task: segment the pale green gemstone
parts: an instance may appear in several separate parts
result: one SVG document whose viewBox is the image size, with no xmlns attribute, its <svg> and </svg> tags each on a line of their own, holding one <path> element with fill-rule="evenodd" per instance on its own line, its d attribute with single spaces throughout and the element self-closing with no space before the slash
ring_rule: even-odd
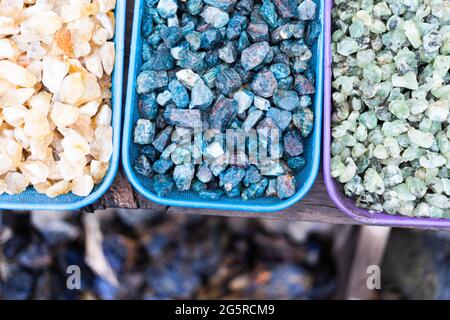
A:
<svg viewBox="0 0 450 320">
<path fill-rule="evenodd" d="M 341 175 L 339 177 L 339 182 L 343 183 L 347 183 L 349 181 L 355 176 L 357 169 L 357 167 L 355 163 L 352 158 L 347 158 L 345 162 L 345 168 Z"/>
<path fill-rule="evenodd" d="M 398 184 L 403 182 L 404 178 L 404 176 L 402 170 L 395 164 L 387 164 L 383 169 L 385 186 L 388 188 L 398 185 Z"/>
<path fill-rule="evenodd" d="M 385 24 L 381 21 L 377 19 L 373 21 L 373 22 L 369 27 L 369 31 L 372 33 L 377 34 L 381 34 L 385 32 L 386 32 L 386 28 Z"/>
<path fill-rule="evenodd" d="M 412 201 L 416 200 L 416 196 L 412 194 L 409 190 L 408 186 L 404 183 L 402 183 L 393 188 L 393 189 L 397 194 L 399 199 L 403 201 Z"/>
<path fill-rule="evenodd" d="M 449 97 L 450 95 L 450 85 L 444 85 L 446 86 L 435 87 L 437 88 L 432 88 L 431 92 L 434 97 L 438 99 L 445 99 Z"/>
<path fill-rule="evenodd" d="M 363 75 L 365 79 L 369 80 L 369 82 L 373 84 L 378 83 L 380 83 L 382 79 L 382 72 L 381 68 L 374 64 L 370 64 L 366 66 L 365 66 L 363 70 Z"/>
<path fill-rule="evenodd" d="M 419 217 L 430 217 L 431 213 L 430 212 L 430 206 L 426 203 L 422 202 L 418 204 L 414 210 L 414 216 Z"/>
<path fill-rule="evenodd" d="M 355 20 L 349 27 L 349 33 L 352 38 L 358 38 L 362 37 L 365 33 L 365 27 L 363 22 L 359 20 Z"/>
<path fill-rule="evenodd" d="M 380 195 L 384 193 L 385 189 L 383 178 L 377 172 L 377 171 L 372 168 L 368 168 L 365 173 L 364 178 L 364 184 L 365 188 L 368 192 L 375 193 Z"/>
<path fill-rule="evenodd" d="M 367 138 L 368 134 L 368 131 L 366 126 L 359 124 L 356 129 L 355 133 L 354 137 L 355 135 L 356 140 L 360 141 L 361 142 L 365 142 Z"/>
<path fill-rule="evenodd" d="M 342 175 L 345 169 L 345 164 L 341 161 L 340 157 L 333 157 L 331 160 L 330 164 L 331 170 L 331 176 L 334 178 L 336 178 Z"/>
<path fill-rule="evenodd" d="M 444 185 L 441 179 L 437 177 L 435 177 L 429 180 L 428 186 L 434 193 L 438 193 L 439 194 L 443 193 L 444 189 Z"/>
<path fill-rule="evenodd" d="M 400 157 L 401 149 L 397 141 L 392 137 L 386 137 L 386 139 L 384 141 L 384 147 L 385 147 L 392 158 L 398 158 Z"/>
<path fill-rule="evenodd" d="M 436 139 L 440 152 L 443 153 L 450 151 L 450 141 L 445 133 L 446 132 L 441 131 L 436 134 Z M 450 128 L 449 126 L 448 128 Z"/>
<path fill-rule="evenodd" d="M 351 105 L 353 109 L 358 111 L 361 110 L 362 106 L 362 104 L 361 100 L 355 97 L 353 97 L 351 103 Z"/>
<path fill-rule="evenodd" d="M 440 78 L 444 78 L 444 77 L 448 72 L 450 68 L 450 54 L 448 55 L 438 55 L 435 59 L 433 65 L 433 75 L 439 76 Z M 449 33 L 449 38 L 450 36 L 450 31 Z"/>
<path fill-rule="evenodd" d="M 377 125 L 378 120 L 377 119 L 376 114 L 373 112 L 368 111 L 368 112 L 363 113 L 359 116 L 358 120 L 370 130 L 375 128 Z"/>
<path fill-rule="evenodd" d="M 449 196 L 450 196 L 450 179 L 448 178 L 442 178 L 441 180 L 443 184 L 443 192 Z"/>
<path fill-rule="evenodd" d="M 352 149 L 352 157 L 357 158 L 358 158 L 364 155 L 367 150 L 367 148 L 361 143 L 356 143 L 354 147 Z"/>
<path fill-rule="evenodd" d="M 364 185 L 363 185 L 361 177 L 357 176 L 355 176 L 348 182 L 344 185 L 344 192 L 347 196 L 352 197 L 350 196 L 361 195 L 364 191 Z"/>
<path fill-rule="evenodd" d="M 402 120 L 393 120 L 395 121 L 388 122 L 384 122 L 382 127 L 382 131 L 385 136 L 388 136 L 395 137 L 404 133 L 408 131 L 408 125 L 406 121 Z"/>
<path fill-rule="evenodd" d="M 340 54 L 344 56 L 348 56 L 358 51 L 359 50 L 359 46 L 356 40 L 349 37 L 347 37 L 338 42 L 337 47 L 337 52 Z"/>
<path fill-rule="evenodd" d="M 418 49 L 422 44 L 422 37 L 420 32 L 414 20 L 407 20 L 409 21 L 405 21 L 403 25 L 403 29 L 405 33 L 407 38 L 411 44 L 415 49 Z"/>
<path fill-rule="evenodd" d="M 423 180 L 417 177 L 407 177 L 405 181 L 409 191 L 413 195 L 418 198 L 422 198 L 426 194 L 427 190 L 427 186 Z"/>
<path fill-rule="evenodd" d="M 387 159 L 389 156 L 388 150 L 382 145 L 377 145 L 374 150 L 372 155 L 379 159 Z"/>
<path fill-rule="evenodd" d="M 425 150 L 414 146 L 411 146 L 404 150 L 402 157 L 405 161 L 412 161 L 418 159 L 423 156 L 426 152 Z"/>
<path fill-rule="evenodd" d="M 404 203 L 397 198 L 383 202 L 383 211 L 389 214 L 396 214 L 400 213 L 402 208 L 404 207 Z"/>
<path fill-rule="evenodd" d="M 355 146 L 357 142 L 355 137 L 349 134 L 346 135 L 342 137 L 342 142 L 343 142 L 345 146 L 351 147 Z"/>
<path fill-rule="evenodd" d="M 373 8 L 373 14 L 378 18 L 383 18 L 391 16 L 392 13 L 386 2 L 378 2 Z"/>
<path fill-rule="evenodd" d="M 360 10 L 352 17 L 352 21 L 354 22 L 357 21 L 361 21 L 364 25 L 369 26 L 373 23 L 373 19 L 371 13 L 368 11 L 364 10 Z"/>
<path fill-rule="evenodd" d="M 375 52 L 371 49 L 366 49 L 368 50 L 363 50 L 358 52 L 356 56 L 357 62 L 359 67 L 363 67 L 372 63 L 375 59 Z"/>
<path fill-rule="evenodd" d="M 422 132 L 421 131 L 414 128 L 410 128 L 408 131 L 408 136 L 412 144 L 420 147 L 428 149 L 432 146 L 434 140 L 434 136 L 430 133 Z"/>
<path fill-rule="evenodd" d="M 435 206 L 431 206 L 430 209 L 430 217 L 433 218 L 443 218 L 444 214 L 444 210 L 436 207 Z"/>
<path fill-rule="evenodd" d="M 432 103 L 428 106 L 427 115 L 432 121 L 442 122 L 447 121 L 448 116 L 450 111 L 449 107 L 450 103 L 450 99 L 446 100 L 442 100 Z"/>
<path fill-rule="evenodd" d="M 426 202 L 435 207 L 442 209 L 446 209 L 450 208 L 450 201 L 448 197 L 444 195 L 440 194 L 429 194 L 425 196 L 425 198 Z"/>
<path fill-rule="evenodd" d="M 410 110 L 413 115 L 418 115 L 424 112 L 428 109 L 428 101 L 424 99 L 410 99 L 409 98 L 408 103 L 410 106 Z"/>
<path fill-rule="evenodd" d="M 412 90 L 417 90 L 418 88 L 418 84 L 416 76 L 417 75 L 413 72 L 411 71 L 405 74 L 406 75 L 401 76 L 398 74 L 394 74 L 391 79 L 392 85 L 395 87 L 406 88 Z"/>
<path fill-rule="evenodd" d="M 431 152 L 430 152 L 425 155 L 421 157 L 420 156 L 419 162 L 422 167 L 427 168 L 438 168 L 447 164 L 447 159 L 443 156 L 437 153 Z"/>
<path fill-rule="evenodd" d="M 381 66 L 382 76 L 382 80 L 385 81 L 389 80 L 390 81 L 392 77 L 392 75 L 396 73 L 396 68 L 394 63 L 388 63 L 390 64 L 385 64 Z"/>
</svg>

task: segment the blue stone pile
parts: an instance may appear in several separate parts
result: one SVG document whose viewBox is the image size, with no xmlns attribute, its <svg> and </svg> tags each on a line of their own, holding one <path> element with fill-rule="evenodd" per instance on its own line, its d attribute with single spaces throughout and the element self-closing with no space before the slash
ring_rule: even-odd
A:
<svg viewBox="0 0 450 320">
<path fill-rule="evenodd" d="M 202 199 L 217 200 L 223 197 L 253 199 L 264 196 L 277 196 L 281 199 L 289 198 L 296 193 L 295 173 L 305 166 L 303 142 L 313 130 L 314 115 L 312 109 L 315 86 L 314 72 L 311 63 L 313 56 L 312 48 L 321 31 L 317 4 L 311 0 L 146 0 L 141 33 L 144 40 L 142 52 L 143 63 L 137 81 L 137 91 L 139 95 L 139 116 L 134 133 L 134 142 L 142 148 L 134 167 L 137 172 L 152 179 L 154 193 L 163 198 L 173 190 L 198 192 Z M 255 147 L 247 138 L 244 142 L 245 152 L 228 153 L 221 140 L 228 128 L 247 133 L 255 129 L 258 134 L 273 129 L 279 130 L 279 142 L 269 141 L 272 145 L 278 144 L 277 153 L 256 163 L 249 161 L 248 150 Z M 202 127 L 202 138 L 200 142 L 192 138 L 194 131 Z M 202 155 L 200 162 L 193 160 L 194 153 Z"/>
</svg>

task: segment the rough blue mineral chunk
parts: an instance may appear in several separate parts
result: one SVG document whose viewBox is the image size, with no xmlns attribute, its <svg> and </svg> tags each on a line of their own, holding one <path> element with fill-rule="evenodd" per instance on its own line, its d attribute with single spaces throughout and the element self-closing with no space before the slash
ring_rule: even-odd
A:
<svg viewBox="0 0 450 320">
<path fill-rule="evenodd" d="M 206 200 L 211 200 L 215 201 L 219 200 L 223 197 L 224 193 L 222 190 L 203 190 L 199 192 L 199 197 Z"/>
<path fill-rule="evenodd" d="M 258 66 L 263 62 L 270 50 L 270 46 L 268 42 L 264 41 L 265 42 L 260 42 L 252 45 L 244 50 L 241 55 L 241 63 L 243 68 L 248 71 L 253 69 Z"/>
<path fill-rule="evenodd" d="M 281 51 L 286 54 L 290 57 L 297 57 L 306 55 L 310 55 L 311 53 L 308 47 L 304 42 L 303 39 L 299 39 L 301 40 L 286 40 L 281 42 L 280 49 Z"/>
<path fill-rule="evenodd" d="M 190 99 L 189 94 L 186 88 L 177 80 L 173 80 L 169 83 L 168 87 L 172 95 L 172 100 L 178 108 L 179 108 L 183 109 L 188 107 L 190 102 Z"/>
<path fill-rule="evenodd" d="M 155 135 L 155 127 L 153 123 L 149 120 L 147 119 L 139 119 L 136 124 L 134 132 L 134 143 L 144 145 L 152 143 L 153 140 Z"/>
<path fill-rule="evenodd" d="M 229 192 L 226 193 L 226 196 L 229 198 L 236 198 L 240 197 L 241 193 L 241 187 L 239 184 L 238 186 L 234 188 Z"/>
<path fill-rule="evenodd" d="M 246 29 L 248 24 L 247 19 L 246 17 L 239 13 L 235 13 L 231 18 L 228 24 L 227 29 L 226 35 L 229 40 L 233 40 L 238 39 L 241 33 Z"/>
<path fill-rule="evenodd" d="M 210 69 L 217 66 L 220 67 L 219 65 L 221 62 L 221 60 L 219 54 L 219 50 L 216 49 L 208 51 L 205 57 L 205 69 Z M 221 70 L 223 69 L 221 66 Z"/>
<path fill-rule="evenodd" d="M 237 46 L 238 50 L 241 52 L 245 49 L 251 45 L 250 40 L 249 40 L 246 32 L 242 32 L 239 38 Z"/>
<path fill-rule="evenodd" d="M 294 126 L 298 128 L 298 129 L 301 133 L 303 137 L 305 137 L 309 136 L 313 129 L 314 125 L 314 115 L 311 109 L 307 108 L 304 108 L 299 110 L 299 112 L 294 114 L 293 117 L 293 122 Z"/>
<path fill-rule="evenodd" d="M 254 0 L 241 0 L 237 3 L 236 8 L 238 10 L 244 14 L 248 14 L 252 13 L 254 6 Z"/>
<path fill-rule="evenodd" d="M 173 26 L 162 29 L 160 33 L 161 38 L 167 48 L 171 48 L 177 45 L 177 44 L 182 38 L 182 34 L 181 29 L 177 26 Z"/>
<path fill-rule="evenodd" d="M 164 117 L 169 124 L 173 126 L 178 126 L 190 128 L 195 128 L 200 127 L 202 123 L 200 110 L 188 110 L 178 109 L 169 109 L 164 112 Z"/>
<path fill-rule="evenodd" d="M 236 116 L 238 110 L 236 101 L 232 99 L 222 98 L 217 101 L 212 108 L 209 114 L 209 122 L 210 128 L 217 129 L 223 132 L 227 129 L 232 122 Z"/>
<path fill-rule="evenodd" d="M 273 101 L 276 106 L 282 109 L 284 109 L 288 111 L 293 111 L 299 108 L 299 98 L 297 92 L 293 91 L 281 90 L 276 90 L 273 96 Z"/>
<path fill-rule="evenodd" d="M 255 23 L 251 22 L 248 26 L 246 31 L 249 38 L 252 42 L 270 41 L 269 40 L 269 27 L 264 23 Z"/>
<path fill-rule="evenodd" d="M 140 117 L 144 119 L 154 120 L 156 118 L 158 111 L 158 107 L 154 92 L 150 94 L 142 95 L 141 94 L 138 105 Z"/>
<path fill-rule="evenodd" d="M 207 163 L 201 163 L 203 164 L 199 165 L 196 176 L 199 180 L 200 181 L 204 183 L 207 183 L 211 181 L 213 177 L 212 171 L 210 169 Z"/>
<path fill-rule="evenodd" d="M 260 181 L 261 181 L 262 177 L 258 169 L 254 166 L 251 166 L 247 169 L 246 174 L 244 180 L 244 185 L 246 186 L 250 186 L 248 185 L 256 183 Z"/>
<path fill-rule="evenodd" d="M 296 190 L 296 182 L 295 177 L 294 177 L 290 175 L 285 175 L 277 178 L 277 195 L 280 199 L 284 199 L 292 197 L 295 194 Z"/>
<path fill-rule="evenodd" d="M 173 132 L 174 128 L 170 126 L 169 126 L 164 129 L 158 133 L 152 144 L 157 151 L 162 152 L 167 146 L 170 140 L 172 132 Z"/>
<path fill-rule="evenodd" d="M 164 87 L 168 84 L 168 77 L 166 71 L 144 71 L 139 74 L 137 81 L 137 92 L 140 94 L 147 94 L 156 89 Z"/>
<path fill-rule="evenodd" d="M 300 20 L 314 20 L 316 16 L 316 4 L 311 0 L 304 0 L 298 7 L 298 11 Z"/>
<path fill-rule="evenodd" d="M 195 192 L 199 192 L 207 189 L 207 185 L 198 180 L 194 180 L 191 185 L 191 189 Z"/>
<path fill-rule="evenodd" d="M 153 31 L 153 19 L 150 17 L 152 16 L 149 16 L 145 18 L 142 24 L 141 32 L 142 36 L 146 37 L 150 36 Z"/>
<path fill-rule="evenodd" d="M 225 171 L 221 174 L 220 175 L 220 185 L 224 188 L 226 192 L 230 192 L 233 189 L 238 186 L 240 182 L 244 179 L 246 173 L 244 169 L 236 167 L 231 167 Z"/>
<path fill-rule="evenodd" d="M 228 64 L 231 64 L 235 62 L 237 58 L 237 50 L 236 46 L 234 42 L 228 42 L 226 45 L 218 50 L 218 53 L 221 60 Z"/>
<path fill-rule="evenodd" d="M 142 70 L 150 70 L 157 71 L 170 70 L 174 68 L 174 60 L 169 49 L 164 47 L 163 47 L 155 51 L 151 51 L 147 60 L 149 60 L 142 66 Z"/>
<path fill-rule="evenodd" d="M 176 166 L 174 170 L 173 177 L 175 181 L 177 189 L 180 191 L 187 191 L 190 189 L 192 181 L 194 177 L 195 171 L 194 165 L 190 163 L 188 164 L 184 164 Z"/>
<path fill-rule="evenodd" d="M 146 156 L 151 162 L 155 162 L 157 159 L 157 152 L 155 148 L 151 145 L 145 145 L 141 150 L 141 154 Z"/>
<path fill-rule="evenodd" d="M 289 125 L 292 119 L 292 113 L 288 111 L 284 110 L 281 110 L 277 108 L 271 108 L 267 111 L 266 115 L 267 117 L 272 119 L 274 121 L 281 131 L 284 131 Z"/>
<path fill-rule="evenodd" d="M 196 31 L 192 31 L 185 36 L 186 40 L 187 41 L 189 45 L 191 50 L 196 51 L 200 49 L 202 33 Z"/>
<path fill-rule="evenodd" d="M 288 77 L 278 80 L 278 89 L 283 90 L 293 90 L 294 88 L 294 79 L 292 76 L 288 76 Z"/>
<path fill-rule="evenodd" d="M 134 168 L 136 172 L 144 176 L 150 177 L 152 173 L 152 168 L 151 164 L 149 160 L 145 155 L 140 155 L 136 160 L 134 164 Z"/>
<path fill-rule="evenodd" d="M 284 40 L 290 39 L 293 35 L 292 29 L 290 24 L 284 24 L 272 31 L 271 36 L 271 40 L 276 43 L 278 43 Z"/>
<path fill-rule="evenodd" d="M 299 132 L 295 129 L 286 133 L 284 137 L 284 148 L 287 155 L 291 157 L 295 157 L 301 155 L 303 152 L 303 140 Z"/>
<path fill-rule="evenodd" d="M 229 12 L 231 12 L 234 8 L 236 4 L 237 0 L 203 0 L 203 2 L 209 5 L 220 9 Z"/>
<path fill-rule="evenodd" d="M 204 70 L 204 66 L 205 52 L 195 52 L 188 50 L 184 50 L 179 53 L 179 55 L 180 59 L 177 61 L 177 65 L 184 69 L 190 69 L 196 72 L 200 72 Z"/>
<path fill-rule="evenodd" d="M 290 18 L 297 18 L 298 16 L 297 4 L 297 0 L 271 0 L 275 5 L 280 16 L 285 19 Z"/>
<path fill-rule="evenodd" d="M 153 184 L 153 188 L 158 197 L 164 197 L 168 195 L 174 189 L 175 185 L 173 178 L 167 175 L 155 175 L 152 180 Z"/>
<path fill-rule="evenodd" d="M 212 103 L 214 99 L 214 96 L 210 88 L 206 85 L 202 79 L 198 79 L 195 83 L 195 84 L 191 92 L 191 99 L 189 107 L 190 109 L 197 108 L 201 110 L 204 110 L 208 108 Z"/>
<path fill-rule="evenodd" d="M 314 21 L 310 23 L 307 29 L 306 37 L 305 42 L 307 45 L 312 46 L 316 41 L 320 34 L 322 30 L 322 25 L 320 20 L 319 19 L 315 19 Z"/>
<path fill-rule="evenodd" d="M 278 17 L 275 6 L 274 5 L 270 0 L 262 0 L 263 4 L 260 9 L 261 15 L 265 22 L 272 28 L 276 28 L 278 25 Z"/>
<path fill-rule="evenodd" d="M 154 163 L 152 167 L 153 171 L 159 174 L 163 175 L 167 173 L 174 165 L 173 161 L 170 159 L 166 159 L 162 158 L 154 162 Z"/>
<path fill-rule="evenodd" d="M 217 77 L 216 80 L 216 88 L 222 93 L 227 96 L 231 94 L 235 91 L 241 87 L 242 83 L 241 77 L 240 76 L 236 71 L 235 69 L 231 68 L 223 70 Z"/>
<path fill-rule="evenodd" d="M 263 178 L 262 180 L 256 183 L 252 184 L 242 192 L 242 198 L 245 200 L 255 199 L 264 195 L 264 193 L 268 185 L 269 181 L 267 178 Z"/>
<path fill-rule="evenodd" d="M 203 0 L 188 0 L 187 3 L 187 8 L 190 14 L 195 15 L 193 16 L 200 14 L 201 10 L 202 12 L 203 4 Z"/>
<path fill-rule="evenodd" d="M 215 87 L 215 83 L 217 76 L 221 73 L 222 69 L 220 66 L 218 66 L 210 69 L 203 74 L 202 78 L 207 86 L 210 88 L 214 88 Z"/>
<path fill-rule="evenodd" d="M 178 8 L 177 1 L 175 0 L 160 0 L 157 6 L 157 10 L 160 16 L 166 19 L 175 16 L 176 13 Z"/>
<path fill-rule="evenodd" d="M 295 170 L 293 171 L 298 171 L 304 168 L 306 164 L 306 159 L 300 156 L 296 156 L 298 157 L 293 157 L 288 159 L 287 163 L 290 169 Z"/>
<path fill-rule="evenodd" d="M 274 92 L 277 87 L 277 81 L 272 72 L 268 70 L 266 70 L 258 73 L 251 84 L 251 87 L 254 93 L 258 95 L 263 97 L 268 98 L 272 97 Z"/>
<path fill-rule="evenodd" d="M 279 80 L 285 78 L 289 76 L 291 71 L 290 70 L 289 65 L 284 63 L 276 63 L 271 65 L 270 70 L 274 75 L 277 80 Z"/>
<path fill-rule="evenodd" d="M 300 74 L 298 74 L 295 78 L 295 82 L 294 87 L 295 85 L 295 90 L 301 95 L 314 94 L 315 92 L 315 88 L 311 81 L 307 78 L 304 76 Z"/>
<path fill-rule="evenodd" d="M 214 48 L 220 44 L 222 40 L 222 34 L 220 30 L 216 28 L 211 27 L 202 32 L 200 42 L 200 49 L 202 49 L 209 50 Z"/>
</svg>

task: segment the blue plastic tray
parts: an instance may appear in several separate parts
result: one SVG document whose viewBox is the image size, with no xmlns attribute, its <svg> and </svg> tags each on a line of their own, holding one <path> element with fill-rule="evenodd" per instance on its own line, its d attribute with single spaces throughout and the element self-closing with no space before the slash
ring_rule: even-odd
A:
<svg viewBox="0 0 450 320">
<path fill-rule="evenodd" d="M 33 187 L 29 187 L 26 191 L 19 195 L 10 195 L 4 194 L 0 196 L 0 209 L 19 210 L 75 210 L 89 205 L 97 200 L 108 190 L 116 175 L 119 163 L 121 130 L 121 117 L 122 103 L 123 81 L 124 45 L 126 10 L 126 0 L 118 0 L 115 11 L 116 21 L 116 32 L 115 36 L 116 52 L 115 68 L 112 77 L 112 104 L 113 116 L 112 120 L 113 134 L 113 153 L 108 171 L 102 182 L 96 186 L 91 194 L 86 197 L 79 197 L 71 193 L 52 199 L 35 191 Z"/>
<path fill-rule="evenodd" d="M 219 201 L 206 201 L 193 192 L 181 192 L 175 191 L 163 198 L 159 197 L 153 192 L 150 179 L 136 173 L 133 168 L 133 163 L 139 155 L 139 147 L 133 143 L 133 136 L 134 126 L 139 116 L 137 107 L 138 97 L 136 90 L 136 79 L 139 73 L 142 62 L 142 48 L 143 40 L 140 35 L 143 10 L 145 6 L 145 0 L 136 0 L 135 5 L 132 40 L 130 54 L 130 60 L 124 128 L 122 158 L 125 171 L 134 188 L 149 200 L 168 206 L 177 206 L 184 207 L 261 212 L 270 212 L 283 210 L 301 200 L 308 192 L 316 179 L 320 163 L 322 122 L 323 76 L 323 30 L 314 48 L 315 56 L 313 63 L 316 75 L 316 90 L 314 110 L 315 114 L 315 127 L 313 133 L 305 141 L 305 157 L 307 161 L 307 166 L 296 175 L 298 191 L 294 196 L 286 200 L 280 200 L 274 197 L 268 197 L 245 201 L 241 199 L 232 199 L 224 198 Z M 324 15 L 322 1 L 315 0 L 320 8 L 320 17 L 323 27 Z"/>
</svg>

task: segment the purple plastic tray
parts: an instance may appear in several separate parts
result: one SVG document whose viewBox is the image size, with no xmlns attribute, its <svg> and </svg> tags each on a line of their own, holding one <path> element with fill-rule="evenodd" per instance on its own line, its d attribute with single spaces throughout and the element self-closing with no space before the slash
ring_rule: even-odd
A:
<svg viewBox="0 0 450 320">
<path fill-rule="evenodd" d="M 390 215 L 383 213 L 372 213 L 368 210 L 356 207 L 354 200 L 345 196 L 341 191 L 340 185 L 330 176 L 331 147 L 331 116 L 332 112 L 331 95 L 331 59 L 331 12 L 333 0 L 325 0 L 325 28 L 324 37 L 325 41 L 324 50 L 324 113 L 323 117 L 324 121 L 324 134 L 323 141 L 324 145 L 323 154 L 323 159 L 324 179 L 327 190 L 331 198 L 340 210 L 350 217 L 365 224 L 421 228 L 450 229 L 450 219 L 419 218 L 409 217 L 398 215 Z"/>
</svg>

